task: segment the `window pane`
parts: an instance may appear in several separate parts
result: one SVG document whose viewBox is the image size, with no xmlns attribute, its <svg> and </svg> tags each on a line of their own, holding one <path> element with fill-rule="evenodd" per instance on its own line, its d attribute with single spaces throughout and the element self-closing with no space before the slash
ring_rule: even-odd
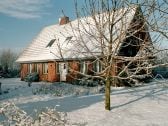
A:
<svg viewBox="0 0 168 126">
<path fill-rule="evenodd" d="M 29 73 L 32 73 L 32 64 L 29 64 Z"/>
<path fill-rule="evenodd" d="M 80 65 L 80 72 L 83 73 L 83 62 L 81 60 Z"/>
<path fill-rule="evenodd" d="M 94 61 L 93 66 L 93 71 L 96 72 L 97 72 L 97 64 L 96 63 L 98 62 Z"/>
<path fill-rule="evenodd" d="M 48 63 L 43 63 L 43 73 L 46 74 L 48 73 Z"/>
<path fill-rule="evenodd" d="M 69 74 L 70 72 L 70 71 L 72 68 L 71 64 L 69 63 L 71 62 L 67 62 L 67 69 Z"/>
<path fill-rule="evenodd" d="M 38 63 L 34 64 L 34 71 L 37 72 L 38 72 L 38 64 L 36 64 Z"/>
<path fill-rule="evenodd" d="M 59 62 L 56 63 L 57 73 L 60 73 L 60 66 Z"/>
<path fill-rule="evenodd" d="M 95 72 L 100 72 L 102 69 L 101 63 L 98 59 L 98 61 L 94 61 L 93 66 L 94 73 Z"/>
<path fill-rule="evenodd" d="M 85 74 L 86 73 L 87 75 L 88 69 L 88 65 L 87 61 L 81 61 L 80 64 L 80 72 Z"/>
<path fill-rule="evenodd" d="M 86 62 L 84 62 L 84 66 L 85 66 L 83 71 L 85 71 L 83 72 L 87 74 L 88 70 L 88 63 Z"/>
<path fill-rule="evenodd" d="M 96 63 L 96 72 L 100 72 L 100 70 L 99 66 L 100 62 L 98 60 Z"/>
</svg>

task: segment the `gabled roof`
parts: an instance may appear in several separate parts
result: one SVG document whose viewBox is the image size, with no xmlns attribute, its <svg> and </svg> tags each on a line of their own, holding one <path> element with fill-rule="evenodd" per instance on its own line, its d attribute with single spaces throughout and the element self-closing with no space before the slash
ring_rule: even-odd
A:
<svg viewBox="0 0 168 126">
<path fill-rule="evenodd" d="M 58 24 L 45 27 L 26 49 L 22 53 L 16 61 L 21 63 L 28 62 L 42 62 L 55 60 L 59 60 L 63 58 L 66 59 L 82 58 L 91 57 L 94 55 L 100 55 L 101 51 L 100 43 L 98 43 L 96 35 L 98 34 L 95 23 L 91 17 L 77 19 L 73 21 L 64 25 L 60 25 Z M 116 11 L 115 17 L 115 21 L 120 20 L 115 24 L 113 32 L 114 36 L 113 39 L 115 39 L 122 33 L 126 32 L 136 12 L 137 6 L 133 6 L 128 8 L 123 8 Z M 96 36 L 92 35 L 88 36 L 85 30 L 88 30 L 92 32 Z M 113 44 L 113 51 L 118 51 L 114 49 L 118 46 L 117 40 L 114 46 Z M 103 16 L 107 16 L 107 13 L 103 13 L 96 17 Z M 107 38 L 109 37 L 108 32 L 106 33 L 106 30 L 104 31 L 106 35 L 107 33 Z M 83 41 L 85 43 L 83 43 L 79 41 Z M 118 19 L 122 18 L 122 20 Z M 80 21 L 81 23 L 78 22 Z M 78 33 L 80 32 L 81 34 Z M 82 34 L 82 39 L 81 37 Z M 124 34 L 123 35 L 124 38 Z"/>
</svg>

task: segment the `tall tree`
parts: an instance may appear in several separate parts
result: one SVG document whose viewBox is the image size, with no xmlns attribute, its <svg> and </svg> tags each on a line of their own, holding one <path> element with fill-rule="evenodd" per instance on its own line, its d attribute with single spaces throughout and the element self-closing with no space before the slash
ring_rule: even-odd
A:
<svg viewBox="0 0 168 126">
<path fill-rule="evenodd" d="M 167 1 L 163 0 L 159 1 L 151 0 L 139 0 L 141 1 L 129 0 L 85 0 L 85 3 L 82 9 L 78 9 L 78 5 L 77 0 L 75 2 L 77 21 L 70 23 L 70 26 L 65 29 L 66 32 L 61 34 L 67 37 L 63 47 L 57 38 L 57 43 L 60 54 L 63 59 L 65 58 L 64 55 L 65 52 L 70 51 L 80 59 L 82 57 L 91 57 L 94 59 L 93 63 L 97 63 L 101 64 L 101 69 L 95 71 L 93 70 L 94 75 L 91 75 L 77 71 L 76 72 L 85 76 L 95 78 L 99 78 L 105 80 L 105 109 L 110 110 L 110 86 L 115 85 L 116 87 L 117 83 L 125 82 L 131 85 L 133 83 L 135 84 L 140 79 L 147 77 L 151 75 L 151 69 L 157 66 L 154 62 L 155 56 L 159 51 L 154 48 L 153 44 L 162 40 L 168 40 L 168 24 L 167 26 L 168 18 L 168 5 Z"/>
</svg>

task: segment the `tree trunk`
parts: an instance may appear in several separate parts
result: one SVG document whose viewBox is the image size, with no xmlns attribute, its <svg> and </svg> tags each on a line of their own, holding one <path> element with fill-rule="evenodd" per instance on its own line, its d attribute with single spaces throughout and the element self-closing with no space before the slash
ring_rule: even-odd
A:
<svg viewBox="0 0 168 126">
<path fill-rule="evenodd" d="M 105 82 L 105 108 L 106 110 L 110 110 L 110 88 L 111 84 L 110 81 L 111 83 L 110 78 L 109 76 Z"/>
</svg>

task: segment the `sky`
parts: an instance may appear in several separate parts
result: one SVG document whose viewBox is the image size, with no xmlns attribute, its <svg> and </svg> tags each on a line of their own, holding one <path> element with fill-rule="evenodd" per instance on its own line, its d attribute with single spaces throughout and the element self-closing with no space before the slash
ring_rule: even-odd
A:
<svg viewBox="0 0 168 126">
<path fill-rule="evenodd" d="M 43 28 L 46 26 L 50 25 L 57 24 L 60 17 L 63 16 L 62 9 L 66 16 L 70 17 L 70 20 L 73 20 L 75 17 L 75 7 L 74 0 L 0 0 L 0 50 L 10 48 L 18 51 L 23 49 L 31 43 L 31 42 L 38 34 L 41 30 Z M 79 4 L 83 2 L 80 0 Z"/>
<path fill-rule="evenodd" d="M 71 20 L 75 19 L 75 7 L 74 0 L 0 0 L 0 51 L 4 49 L 8 49 L 9 48 L 18 51 L 22 50 L 28 46 L 31 42 L 39 33 L 44 27 L 50 25 L 57 24 L 60 17 L 63 16 L 62 10 L 63 10 L 65 15 L 71 18 L 69 19 Z M 79 7 L 82 5 L 84 0 L 78 0 Z"/>
</svg>

